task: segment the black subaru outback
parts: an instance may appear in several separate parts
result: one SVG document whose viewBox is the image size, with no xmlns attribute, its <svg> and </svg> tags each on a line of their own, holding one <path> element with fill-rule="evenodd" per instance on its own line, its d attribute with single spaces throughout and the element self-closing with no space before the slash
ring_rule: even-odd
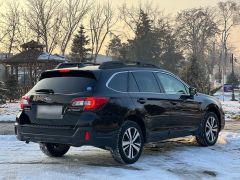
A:
<svg viewBox="0 0 240 180">
<path fill-rule="evenodd" d="M 105 63 L 101 65 L 49 70 L 42 73 L 38 82 L 21 100 L 21 110 L 16 119 L 15 132 L 19 140 L 29 142 L 35 142 L 40 144 L 40 148 L 46 155 L 56 157 L 61 157 L 69 150 L 70 146 L 77 146 L 90 145 L 104 149 L 110 150 L 114 159 L 121 163 L 133 163 L 137 161 L 141 154 L 145 143 L 183 136 L 194 135 L 199 145 L 204 146 L 211 146 L 215 144 L 218 138 L 219 133 L 224 127 L 225 123 L 224 114 L 220 102 L 215 98 L 196 92 L 196 89 L 190 87 L 175 75 L 165 70 L 151 65 L 143 64 L 125 64 L 117 61 Z"/>
</svg>

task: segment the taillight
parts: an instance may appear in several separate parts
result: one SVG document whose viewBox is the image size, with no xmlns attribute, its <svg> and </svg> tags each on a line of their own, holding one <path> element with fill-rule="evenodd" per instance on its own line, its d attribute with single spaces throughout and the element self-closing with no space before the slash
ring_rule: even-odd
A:
<svg viewBox="0 0 240 180">
<path fill-rule="evenodd" d="M 23 107 L 29 106 L 29 98 L 27 96 L 23 96 L 21 99 L 20 104 L 20 108 L 23 109 L 25 108 Z"/>
<path fill-rule="evenodd" d="M 84 97 L 82 98 L 76 98 L 71 101 L 72 105 L 72 107 L 83 107 L 84 110 L 91 110 L 98 109 L 102 107 L 108 102 L 108 98 L 104 97 Z"/>
</svg>

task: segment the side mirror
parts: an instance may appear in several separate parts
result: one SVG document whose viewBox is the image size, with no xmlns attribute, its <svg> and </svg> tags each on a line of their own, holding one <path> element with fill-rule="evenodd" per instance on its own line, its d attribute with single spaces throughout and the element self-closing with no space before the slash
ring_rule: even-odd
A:
<svg viewBox="0 0 240 180">
<path fill-rule="evenodd" d="M 193 87 L 189 87 L 189 90 L 190 96 L 193 96 L 197 94 L 197 89 Z"/>
</svg>

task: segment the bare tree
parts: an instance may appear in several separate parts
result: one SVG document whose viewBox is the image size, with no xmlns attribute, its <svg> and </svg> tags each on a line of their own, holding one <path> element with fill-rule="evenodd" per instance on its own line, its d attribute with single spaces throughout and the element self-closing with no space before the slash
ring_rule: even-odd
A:
<svg viewBox="0 0 240 180">
<path fill-rule="evenodd" d="M 128 6 L 128 4 L 126 2 L 121 5 L 118 9 L 119 11 L 121 21 L 122 20 L 126 26 L 124 26 L 125 29 L 127 25 L 127 28 L 132 32 L 134 32 L 136 29 L 136 25 L 139 21 L 140 19 L 139 14 L 141 9 L 142 10 L 148 15 L 151 20 L 154 27 L 159 25 L 158 24 L 159 20 L 165 19 L 166 18 L 164 15 L 163 11 L 159 10 L 159 7 L 155 4 L 151 3 L 153 2 L 146 1 L 145 3 L 138 2 L 140 3 L 136 6 Z M 126 31 L 125 33 L 127 33 Z"/>
<path fill-rule="evenodd" d="M 91 35 L 91 41 L 92 57 L 95 63 L 98 55 L 106 38 L 108 34 L 112 32 L 114 26 L 118 20 L 119 19 L 114 19 L 114 12 L 112 7 L 110 3 L 108 1 L 106 4 L 100 5 L 102 4 L 97 4 L 91 12 L 90 17 L 89 23 L 90 27 Z"/>
<path fill-rule="evenodd" d="M 219 2 L 218 5 L 218 11 L 219 25 L 221 33 L 221 47 L 222 45 L 221 58 L 222 62 L 221 63 L 223 68 L 226 66 L 226 61 L 228 54 L 228 41 L 231 31 L 234 27 L 235 26 L 239 24 L 239 21 L 237 21 L 238 16 L 239 7 L 236 2 L 230 0 L 230 1 L 223 2 Z M 223 75 L 224 77 L 225 71 L 226 69 L 223 69 Z"/>
<path fill-rule="evenodd" d="M 6 25 L 4 19 L 5 18 L 0 18 L 0 46 L 2 44 L 5 37 L 7 36 L 8 32 L 5 31 L 6 27 L 5 29 Z M 0 13 L 1 17 L 4 17 L 4 14 L 2 13 Z M 1 6 L 3 4 L 0 4 L 0 8 Z"/>
<path fill-rule="evenodd" d="M 22 50 L 20 46 L 21 45 L 28 42 L 32 40 L 34 36 L 34 32 L 32 32 L 24 18 L 20 18 L 20 25 L 17 30 L 16 41 L 15 39 L 16 43 L 16 46 L 14 47 L 17 51 L 21 52 Z"/>
<path fill-rule="evenodd" d="M 214 19 L 215 19 L 215 17 L 214 13 L 211 9 L 207 8 L 199 8 L 195 9 L 196 8 L 192 9 L 185 10 L 179 13 L 176 20 L 177 22 L 177 31 L 179 35 L 179 38 L 183 47 L 188 50 L 190 50 L 191 55 L 195 56 L 199 60 L 204 59 L 204 53 L 206 49 L 208 41 L 212 38 L 214 38 L 217 32 L 218 32 L 218 28 L 216 23 Z"/>
<path fill-rule="evenodd" d="M 187 69 L 187 74 L 185 75 L 186 79 L 185 79 L 188 83 L 197 87 L 200 92 L 204 92 L 209 93 L 211 88 L 210 78 L 210 74 L 212 74 L 212 69 L 208 68 L 210 63 L 207 61 L 209 60 L 207 55 L 209 49 L 209 45 L 216 36 L 219 30 L 215 21 L 215 14 L 213 10 L 209 8 L 195 8 L 191 9 L 184 10 L 178 14 L 176 20 L 179 39 L 184 51 L 189 54 L 189 63 Z"/>
<path fill-rule="evenodd" d="M 6 31 L 8 31 L 7 39 L 8 43 L 8 57 L 12 52 L 14 44 L 17 40 L 16 38 L 20 28 L 20 21 L 21 13 L 19 4 L 14 1 L 12 2 L 8 2 L 7 6 L 8 10 L 5 17 L 6 19 L 6 23 L 9 25 L 6 25 L 10 28 Z M 18 44 L 15 45 L 18 46 Z"/>
<path fill-rule="evenodd" d="M 129 7 L 126 2 L 124 3 L 119 8 L 120 19 L 127 25 L 129 29 L 133 32 L 135 31 L 135 27 L 137 23 L 138 21 L 139 23 L 139 15 L 140 9 L 133 6 Z"/>
<path fill-rule="evenodd" d="M 7 49 L 8 55 L 9 56 L 12 52 L 14 45 L 17 41 L 16 39 L 18 32 L 20 28 L 20 21 L 21 13 L 19 4 L 15 1 L 8 1 L 7 4 L 6 8 L 7 10 L 5 13 L 1 14 L 3 21 L 3 28 L 4 36 L 2 37 L 2 41 L 4 38 L 4 43 Z M 18 45 L 17 43 L 16 46 Z"/>
<path fill-rule="evenodd" d="M 64 15 L 63 20 L 61 25 L 62 29 L 62 37 L 60 46 L 61 52 L 64 55 L 67 48 L 71 39 L 73 34 L 80 25 L 80 23 L 83 19 L 90 9 L 92 5 L 92 1 L 86 0 L 66 0 L 64 6 L 65 7 L 63 11 L 64 13 Z"/>
<path fill-rule="evenodd" d="M 25 14 L 25 18 L 28 24 L 30 29 L 34 32 L 37 39 L 39 41 L 41 40 L 44 44 L 47 52 L 51 53 L 56 47 L 59 40 L 60 32 L 60 27 L 62 23 L 62 21 L 63 15 L 60 8 L 60 1 L 58 0 L 28 0 L 27 3 L 27 11 Z"/>
</svg>

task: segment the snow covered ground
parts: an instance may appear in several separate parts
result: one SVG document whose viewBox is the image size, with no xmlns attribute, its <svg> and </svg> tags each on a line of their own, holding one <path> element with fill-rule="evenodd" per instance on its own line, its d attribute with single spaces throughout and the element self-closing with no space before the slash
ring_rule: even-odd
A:
<svg viewBox="0 0 240 180">
<path fill-rule="evenodd" d="M 237 101 L 221 101 L 225 114 L 226 121 L 227 120 L 233 119 L 240 120 L 240 103 Z"/>
<path fill-rule="evenodd" d="M 65 157 L 57 159 L 46 157 L 39 149 L 38 145 L 33 143 L 25 144 L 16 140 L 15 136 L 0 136 L 0 144 L 2 144 L 0 151 L 0 179 L 60 179 L 137 179 L 207 179 L 211 178 L 224 179 L 240 179 L 240 133 L 234 133 L 225 131 L 221 133 L 218 143 L 214 146 L 210 147 L 200 147 L 196 145 L 192 138 L 182 138 L 167 142 L 149 145 L 145 149 L 142 156 L 137 163 L 130 165 L 120 165 L 113 160 L 109 152 L 88 146 L 79 148 L 73 148 L 67 153 Z"/>
<path fill-rule="evenodd" d="M 226 114 L 227 121 L 225 130 L 221 133 L 218 141 L 216 145 L 211 147 L 199 147 L 192 137 L 180 138 L 169 141 L 152 144 L 146 146 L 142 155 L 138 162 L 132 165 L 120 165 L 113 160 L 109 152 L 89 146 L 78 148 L 72 148 L 62 159 L 50 158 L 44 155 L 40 150 L 37 144 L 33 143 L 27 144 L 16 140 L 15 136 L 9 135 L 0 135 L 0 180 L 11 179 L 56 179 L 60 180 L 71 179 L 145 179 L 210 179 L 240 179 L 240 121 L 232 121 L 233 118 L 240 115 L 240 102 L 224 101 L 222 104 Z M 10 104 L 0 106 L 0 121 L 15 121 L 15 116 L 19 109 L 19 103 L 8 103 Z"/>
<path fill-rule="evenodd" d="M 6 122 L 7 121 L 15 121 L 16 119 L 16 115 L 18 112 L 20 107 L 19 103 L 6 103 L 8 104 L 0 105 L 0 122 L 2 121 Z"/>
<path fill-rule="evenodd" d="M 218 98 L 220 101 L 230 101 L 232 98 L 232 92 L 224 92 L 224 96 L 221 89 L 220 91 L 216 92 L 214 95 L 214 97 Z M 235 94 L 235 98 L 236 100 L 240 100 L 240 91 L 238 90 L 234 90 L 236 91 Z"/>
</svg>

